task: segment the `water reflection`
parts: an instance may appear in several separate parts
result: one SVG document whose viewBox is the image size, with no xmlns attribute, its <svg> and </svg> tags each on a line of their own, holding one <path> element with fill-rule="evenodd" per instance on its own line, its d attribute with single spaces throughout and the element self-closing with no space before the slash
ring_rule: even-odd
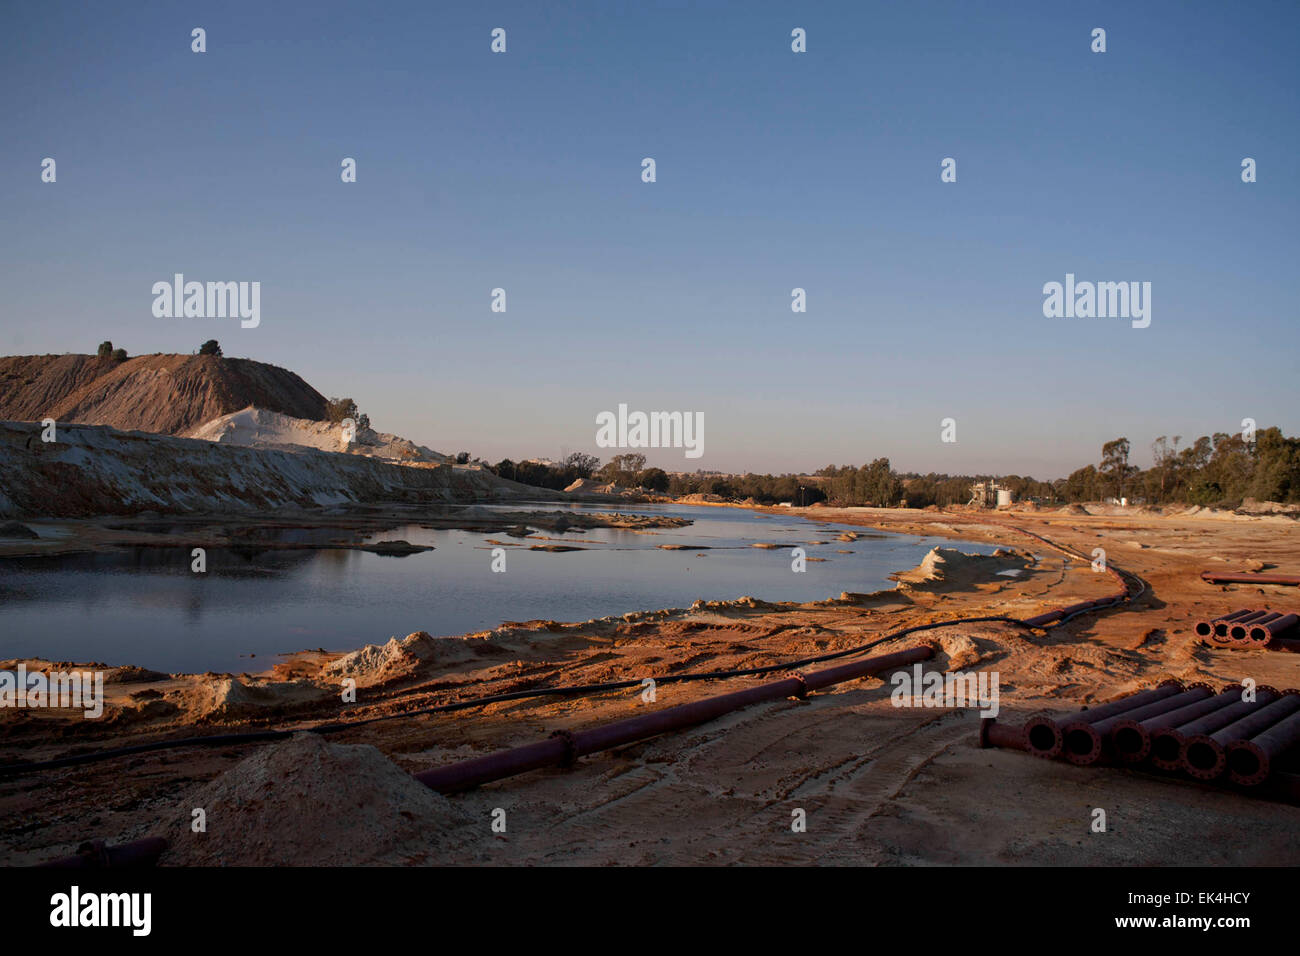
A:
<svg viewBox="0 0 1300 956">
<path fill-rule="evenodd" d="M 437 549 L 400 558 L 350 550 L 281 550 L 247 546 L 207 549 L 207 574 L 192 574 L 189 547 L 135 547 L 118 552 L 14 559 L 0 563 L 0 657 L 38 655 L 53 659 L 137 664 L 168 671 L 255 670 L 269 665 L 271 656 L 308 647 L 346 649 L 419 630 L 451 635 L 495 627 L 508 620 L 572 620 L 751 595 L 770 600 L 813 600 L 889 586 L 887 574 L 914 566 L 939 540 L 868 532 L 854 541 L 837 540 L 843 530 L 863 535 L 865 529 L 823 525 L 737 509 L 679 506 L 636 506 L 622 511 L 692 518 L 693 526 L 642 533 L 619 529 L 574 529 L 566 533 L 542 531 L 527 538 L 407 525 L 369 536 L 369 541 L 401 539 Z M 336 529 L 276 529 L 276 540 L 319 544 L 348 538 Z M 503 542 L 507 557 L 506 574 L 491 572 L 493 541 Z M 811 559 L 804 574 L 791 572 L 791 549 L 798 545 Z M 584 550 L 544 553 L 529 548 L 566 543 Z M 963 550 L 989 554 L 992 546 L 963 543 Z M 779 545 L 773 549 L 754 548 L 758 542 Z M 659 545 L 687 546 L 685 550 L 664 550 Z"/>
</svg>

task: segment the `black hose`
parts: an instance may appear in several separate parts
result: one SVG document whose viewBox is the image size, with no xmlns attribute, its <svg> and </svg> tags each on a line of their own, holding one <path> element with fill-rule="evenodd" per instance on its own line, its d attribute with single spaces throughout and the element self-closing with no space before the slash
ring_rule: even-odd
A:
<svg viewBox="0 0 1300 956">
<path fill-rule="evenodd" d="M 273 729 L 219 735 L 197 736 L 153 742 L 34 762 L 19 762 L 0 766 L 0 776 L 9 776 L 44 770 L 91 763 L 123 756 L 193 746 L 208 747 L 231 746 L 288 738 L 298 733 L 331 734 L 379 722 L 410 717 L 451 712 L 503 702 L 544 697 L 583 697 L 642 685 L 644 677 L 617 681 L 512 692 L 357 720 L 332 722 L 288 730 Z M 672 675 L 652 678 L 656 684 L 681 683 L 762 675 L 863 653 L 881 644 L 916 632 L 975 623 L 1002 623 L 1034 629 L 1023 621 L 1005 616 L 987 616 L 914 625 L 851 648 L 763 667 Z"/>
</svg>

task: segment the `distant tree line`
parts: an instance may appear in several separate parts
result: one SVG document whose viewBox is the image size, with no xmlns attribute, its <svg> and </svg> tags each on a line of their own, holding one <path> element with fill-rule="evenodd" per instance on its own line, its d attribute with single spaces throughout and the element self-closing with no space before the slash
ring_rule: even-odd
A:
<svg viewBox="0 0 1300 956">
<path fill-rule="evenodd" d="M 824 500 L 832 505 L 918 508 L 967 504 L 975 484 L 993 478 L 1018 499 L 1057 504 L 1127 498 L 1132 503 L 1201 505 L 1235 509 L 1245 498 L 1300 504 L 1300 439 L 1285 437 L 1278 427 L 1257 430 L 1253 441 L 1240 434 L 1215 433 L 1182 447 L 1182 436 L 1160 436 L 1151 446 L 1154 464 L 1145 470 L 1130 463 L 1131 442 L 1122 437 L 1103 444 L 1099 462 L 1079 468 L 1067 477 L 1048 482 L 1022 475 L 968 475 L 897 473 L 885 457 L 860 466 L 828 464 L 813 475 L 730 474 L 667 474 L 658 468 L 646 468 L 643 454 L 618 455 L 602 468 L 596 458 L 575 453 L 559 465 L 503 461 L 489 468 L 499 475 L 543 487 L 561 489 L 577 478 L 591 478 L 628 487 L 639 486 L 679 496 L 694 494 L 711 495 L 730 500 L 810 505 Z"/>
<path fill-rule="evenodd" d="M 484 467 L 500 477 L 530 485 L 561 491 L 576 480 L 591 478 L 599 464 L 599 458 L 575 452 L 559 463 L 551 465 L 534 461 L 516 462 L 508 458 Z M 457 456 L 458 462 L 463 455 L 468 462 L 468 453 L 463 452 Z"/>
<path fill-rule="evenodd" d="M 659 468 L 645 466 L 645 456 L 641 454 L 616 455 L 602 467 L 597 457 L 582 453 L 572 453 L 561 462 L 549 464 L 537 461 L 513 461 L 507 458 L 484 467 L 498 476 L 539 487 L 562 490 L 578 479 L 589 479 L 631 488 L 639 487 L 650 491 L 665 492 L 669 491 L 669 475 Z M 462 452 L 457 460 L 468 460 L 468 453 Z"/>
<path fill-rule="evenodd" d="M 827 499 L 818 482 L 803 476 L 791 475 L 774 476 L 769 474 L 721 475 L 696 474 L 692 475 L 674 474 L 669 477 L 668 492 L 675 496 L 691 494 L 713 495 L 732 500 L 743 500 L 753 499 L 760 504 L 774 504 L 787 501 L 797 505 L 810 505 Z"/>
<path fill-rule="evenodd" d="M 1202 437 L 1180 449 L 1181 436 L 1161 436 L 1152 444 L 1153 466 L 1145 471 L 1129 464 L 1130 442 L 1124 437 L 1104 445 L 1101 463 L 1078 469 L 1057 483 L 1065 500 L 1083 501 L 1125 497 L 1154 504 L 1178 503 L 1233 508 L 1247 498 L 1288 503 L 1300 503 L 1300 439 L 1285 437 L 1277 426 L 1258 430 L 1251 442 L 1242 434 L 1217 433 Z"/>
<path fill-rule="evenodd" d="M 856 468 L 850 465 L 841 466 L 829 465 L 819 470 L 816 475 L 825 479 L 823 487 L 829 501 L 839 504 L 884 507 L 897 506 L 904 501 L 903 483 L 892 469 L 888 458 L 879 458 L 869 463 Z"/>
</svg>

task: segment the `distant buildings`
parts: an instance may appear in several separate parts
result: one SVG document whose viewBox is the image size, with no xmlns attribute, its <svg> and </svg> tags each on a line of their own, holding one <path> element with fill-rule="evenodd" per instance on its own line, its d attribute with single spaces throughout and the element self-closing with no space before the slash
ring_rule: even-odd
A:
<svg viewBox="0 0 1300 956">
<path fill-rule="evenodd" d="M 1014 495 L 1009 488 L 999 485 L 994 478 L 979 482 L 972 486 L 972 496 L 967 505 L 983 508 L 991 508 L 1007 506 L 1013 503 Z"/>
</svg>

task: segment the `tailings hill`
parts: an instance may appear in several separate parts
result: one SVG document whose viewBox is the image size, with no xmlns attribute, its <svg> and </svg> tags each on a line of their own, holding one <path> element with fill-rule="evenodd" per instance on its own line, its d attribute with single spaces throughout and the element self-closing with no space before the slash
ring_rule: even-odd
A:
<svg viewBox="0 0 1300 956">
<path fill-rule="evenodd" d="M 59 355 L 0 357 L 0 421 L 38 421 L 49 417 L 60 423 L 77 423 L 168 434 L 182 434 L 216 418 L 244 409 L 251 405 L 303 419 L 320 420 L 326 418 L 326 398 L 292 371 L 252 360 L 211 356 L 164 354 L 145 355 L 117 362 L 105 356 Z"/>
</svg>

